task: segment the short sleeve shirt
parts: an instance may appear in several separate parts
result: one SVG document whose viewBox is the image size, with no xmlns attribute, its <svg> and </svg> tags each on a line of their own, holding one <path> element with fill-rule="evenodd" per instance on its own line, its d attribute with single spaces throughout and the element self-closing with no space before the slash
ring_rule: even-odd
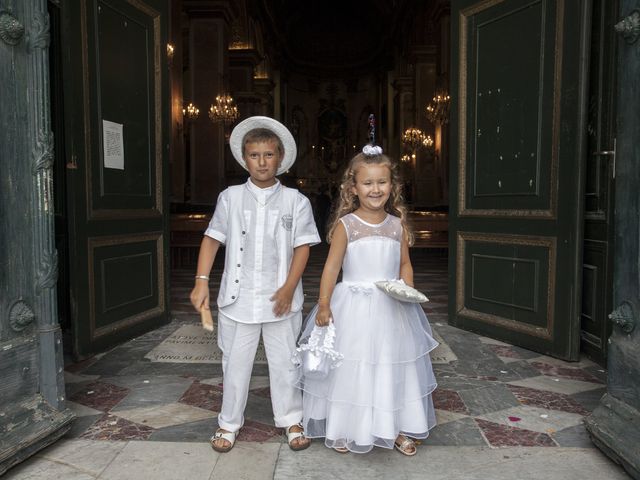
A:
<svg viewBox="0 0 640 480">
<path fill-rule="evenodd" d="M 259 188 L 249 179 L 242 194 L 244 222 L 253 226 L 247 232 L 244 249 L 238 299 L 233 303 L 220 309 L 226 316 L 241 323 L 260 323 L 283 320 L 298 313 L 293 311 L 288 315 L 278 317 L 274 316 L 272 297 L 279 287 L 277 283 L 278 257 L 276 246 L 275 231 L 282 219 L 281 188 L 280 181 L 271 187 Z M 293 237 L 292 249 L 305 244 L 317 243 L 318 235 L 309 201 L 304 196 L 302 201 L 297 202 L 296 227 Z M 205 234 L 226 244 L 229 222 L 241 221 L 241 218 L 230 218 L 228 198 L 225 192 L 221 193 L 215 212 Z"/>
</svg>

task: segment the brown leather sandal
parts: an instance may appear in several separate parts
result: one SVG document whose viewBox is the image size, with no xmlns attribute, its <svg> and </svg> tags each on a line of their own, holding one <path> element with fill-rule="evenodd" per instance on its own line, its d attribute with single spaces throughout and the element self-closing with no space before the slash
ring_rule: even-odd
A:
<svg viewBox="0 0 640 480">
<path fill-rule="evenodd" d="M 415 442 L 409 438 L 404 435 L 399 435 L 396 439 L 394 443 L 394 447 L 400 452 L 404 455 L 408 456 L 412 456 L 416 454 L 417 450 Z"/>
</svg>

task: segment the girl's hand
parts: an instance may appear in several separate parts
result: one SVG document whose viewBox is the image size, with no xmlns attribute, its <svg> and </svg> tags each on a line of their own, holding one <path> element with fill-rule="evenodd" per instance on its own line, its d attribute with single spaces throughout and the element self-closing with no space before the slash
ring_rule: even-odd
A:
<svg viewBox="0 0 640 480">
<path fill-rule="evenodd" d="M 319 327 L 328 326 L 332 319 L 332 313 L 329 305 L 320 305 L 318 311 L 316 315 L 315 322 Z"/>
<path fill-rule="evenodd" d="M 278 317 L 287 314 L 291 311 L 292 299 L 294 291 L 284 286 L 279 289 L 276 292 L 270 299 L 274 303 L 273 307 L 273 311 L 277 318 Z"/>
<path fill-rule="evenodd" d="M 191 292 L 190 297 L 191 302 L 195 309 L 200 312 L 203 307 L 208 310 L 211 308 L 209 303 L 210 299 L 209 284 L 203 281 L 197 280 L 193 289 Z"/>
</svg>

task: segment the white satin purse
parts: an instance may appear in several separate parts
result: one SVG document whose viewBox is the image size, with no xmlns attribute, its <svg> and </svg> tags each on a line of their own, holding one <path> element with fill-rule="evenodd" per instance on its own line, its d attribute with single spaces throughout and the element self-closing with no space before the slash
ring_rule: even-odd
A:
<svg viewBox="0 0 640 480">
<path fill-rule="evenodd" d="M 335 326 L 331 322 L 327 327 L 320 327 L 315 325 L 307 342 L 300 345 L 296 350 L 293 356 L 292 361 L 301 367 L 302 373 L 305 378 L 316 380 L 320 380 L 327 377 L 330 371 L 340 365 L 344 356 L 334 349 L 335 337 Z"/>
</svg>

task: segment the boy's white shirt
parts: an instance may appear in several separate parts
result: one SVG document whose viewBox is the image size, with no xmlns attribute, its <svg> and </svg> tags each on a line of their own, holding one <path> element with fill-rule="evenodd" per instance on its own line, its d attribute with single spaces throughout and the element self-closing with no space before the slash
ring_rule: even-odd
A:
<svg viewBox="0 0 640 480">
<path fill-rule="evenodd" d="M 225 265 L 217 301 L 218 307 L 229 318 L 242 323 L 261 323 L 284 320 L 301 309 L 304 301 L 301 280 L 295 287 L 290 316 L 275 317 L 272 310 L 274 303 L 268 299 L 286 282 L 295 247 L 307 244 L 314 245 L 320 242 L 309 200 L 297 190 L 285 187 L 278 182 L 274 186 L 262 189 L 254 185 L 249 178 L 245 184 L 229 187 L 219 195 L 214 214 L 205 233 L 225 245 Z M 246 265 L 253 264 L 253 269 L 242 268 Z"/>
</svg>

